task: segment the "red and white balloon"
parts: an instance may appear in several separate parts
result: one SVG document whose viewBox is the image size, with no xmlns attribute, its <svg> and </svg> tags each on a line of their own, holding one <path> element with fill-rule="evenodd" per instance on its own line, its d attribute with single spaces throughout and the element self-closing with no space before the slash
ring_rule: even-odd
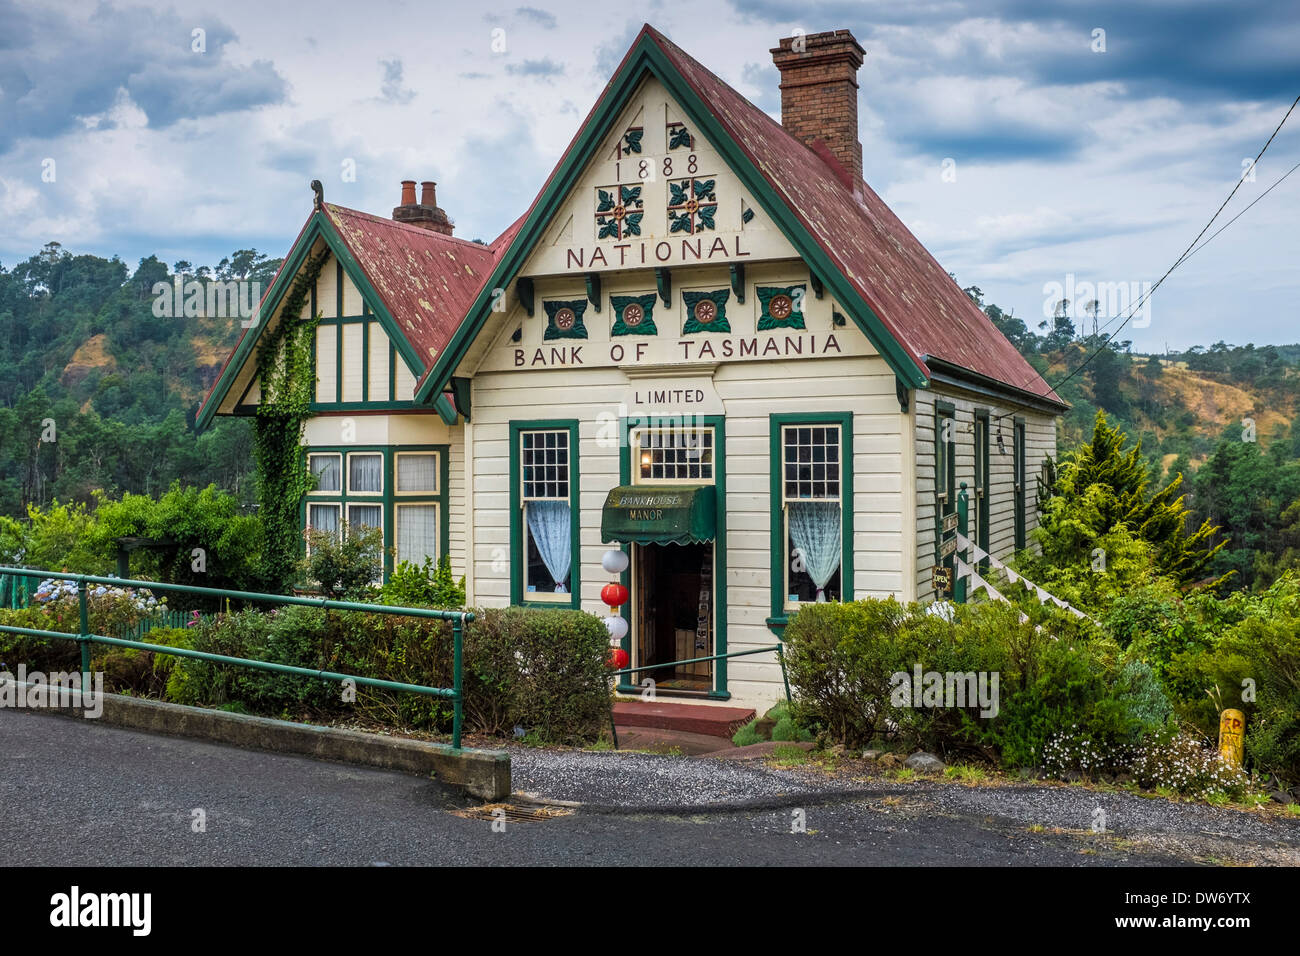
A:
<svg viewBox="0 0 1300 956">
<path fill-rule="evenodd" d="M 629 622 L 617 613 L 617 609 L 626 604 L 630 596 L 628 588 L 616 580 L 605 586 L 601 592 L 601 600 L 611 608 L 611 613 L 605 620 L 605 625 L 609 634 L 612 647 L 618 647 L 629 632 Z M 611 549 L 606 551 L 602 557 L 602 569 L 614 575 L 621 575 L 629 565 L 628 555 L 620 549 Z M 627 656 L 620 648 L 619 653 Z"/>
</svg>

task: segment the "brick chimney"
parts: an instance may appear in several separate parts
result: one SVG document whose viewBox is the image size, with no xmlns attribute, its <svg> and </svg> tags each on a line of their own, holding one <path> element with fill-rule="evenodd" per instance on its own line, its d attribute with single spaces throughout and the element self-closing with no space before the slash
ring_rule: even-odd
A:
<svg viewBox="0 0 1300 956">
<path fill-rule="evenodd" d="M 782 124 L 787 131 L 812 148 L 818 139 L 843 167 L 853 189 L 862 179 L 862 148 L 858 138 L 857 71 L 863 63 L 865 52 L 848 29 L 782 39 L 770 52 L 781 74 Z"/>
<path fill-rule="evenodd" d="M 420 227 L 449 236 L 453 234 L 454 226 L 444 210 L 436 206 L 436 183 L 431 181 L 422 181 L 420 201 L 416 203 L 415 181 L 411 180 L 402 180 L 401 204 L 393 209 L 392 218 L 397 221 Z"/>
</svg>

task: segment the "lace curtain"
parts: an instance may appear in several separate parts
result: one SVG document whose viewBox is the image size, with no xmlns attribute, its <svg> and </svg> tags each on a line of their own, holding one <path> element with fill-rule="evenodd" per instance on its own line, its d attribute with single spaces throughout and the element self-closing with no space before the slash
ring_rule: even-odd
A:
<svg viewBox="0 0 1300 956">
<path fill-rule="evenodd" d="M 555 593 L 565 593 L 571 561 L 570 507 L 568 502 L 547 500 L 528 502 L 525 509 L 527 524 L 540 555 L 550 574 L 556 583 Z"/>
<path fill-rule="evenodd" d="M 824 589 L 840 565 L 842 553 L 841 528 L 841 504 L 835 501 L 802 500 L 788 502 L 790 536 L 794 545 L 801 553 L 808 572 L 817 590 L 816 602 L 825 602 Z"/>
</svg>

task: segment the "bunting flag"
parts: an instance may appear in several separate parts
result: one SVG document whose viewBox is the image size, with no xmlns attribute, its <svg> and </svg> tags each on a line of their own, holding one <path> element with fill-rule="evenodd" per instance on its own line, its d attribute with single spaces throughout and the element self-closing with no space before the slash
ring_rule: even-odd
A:
<svg viewBox="0 0 1300 956">
<path fill-rule="evenodd" d="M 986 561 L 993 567 L 1003 572 L 1011 583 L 1022 585 L 1033 594 L 1039 602 L 1045 604 L 1050 603 L 1081 619 L 1092 620 L 1088 615 L 1065 601 L 1056 597 L 1013 570 L 974 543 L 967 537 L 958 532 L 956 538 L 959 548 L 963 551 L 970 551 L 976 564 Z M 965 563 L 961 558 L 954 555 L 955 567 L 958 578 L 971 577 L 970 590 L 972 594 L 983 588 L 994 600 L 1008 601 L 1006 597 L 996 590 L 990 583 L 977 573 L 974 566 Z M 1028 618 L 1022 612 L 1022 622 Z"/>
<path fill-rule="evenodd" d="M 985 579 L 972 567 L 966 564 L 959 558 L 954 558 L 960 576 L 970 575 L 971 581 L 971 594 L 983 589 L 991 599 L 1005 603 L 1010 603 L 1007 598 L 1003 595 L 989 582 Z M 1028 616 L 1020 611 L 1019 616 L 1019 623 L 1025 623 L 1029 621 Z M 1041 631 L 1041 627 L 1036 628 Z"/>
</svg>

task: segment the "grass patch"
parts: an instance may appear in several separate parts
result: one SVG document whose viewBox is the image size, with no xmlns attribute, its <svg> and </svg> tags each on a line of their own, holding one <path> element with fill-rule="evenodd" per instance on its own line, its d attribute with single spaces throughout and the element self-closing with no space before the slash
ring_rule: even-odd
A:
<svg viewBox="0 0 1300 956">
<path fill-rule="evenodd" d="M 915 781 L 918 775 L 914 769 L 905 767 L 887 770 L 885 776 L 889 779 L 899 782 L 907 783 Z"/>
<path fill-rule="evenodd" d="M 797 746 L 778 746 L 773 748 L 769 759 L 774 763 L 781 766 L 791 766 L 802 765 L 812 762 L 808 752 Z"/>
<path fill-rule="evenodd" d="M 732 738 L 733 744 L 737 747 L 749 746 L 763 741 L 762 737 L 756 730 L 758 719 L 756 718 L 748 723 L 735 733 Z"/>
<path fill-rule="evenodd" d="M 778 741 L 807 742 L 812 740 L 813 736 L 811 732 L 801 727 L 788 715 L 782 715 L 771 731 L 771 740 Z"/>
<path fill-rule="evenodd" d="M 953 765 L 945 768 L 943 774 L 944 778 L 968 785 L 974 785 L 986 783 L 990 780 L 990 775 L 986 770 L 980 767 L 969 765 Z"/>
</svg>

